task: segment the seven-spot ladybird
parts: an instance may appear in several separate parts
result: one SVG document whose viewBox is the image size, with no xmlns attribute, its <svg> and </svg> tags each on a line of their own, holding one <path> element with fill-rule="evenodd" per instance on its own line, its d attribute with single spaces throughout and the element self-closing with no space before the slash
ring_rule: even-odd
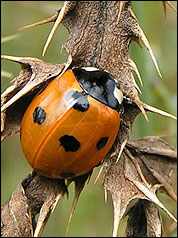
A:
<svg viewBox="0 0 178 238">
<path fill-rule="evenodd" d="M 117 81 L 106 71 L 90 67 L 84 68 L 68 69 L 61 77 L 57 77 L 49 83 L 47 87 L 36 95 L 27 109 L 22 119 L 20 135 L 22 148 L 26 158 L 34 170 L 47 177 L 63 179 L 70 178 L 84 174 L 90 171 L 101 162 L 103 158 L 108 152 L 113 144 L 119 129 L 120 121 L 120 111 L 122 100 L 122 92 L 116 87 Z"/>
</svg>

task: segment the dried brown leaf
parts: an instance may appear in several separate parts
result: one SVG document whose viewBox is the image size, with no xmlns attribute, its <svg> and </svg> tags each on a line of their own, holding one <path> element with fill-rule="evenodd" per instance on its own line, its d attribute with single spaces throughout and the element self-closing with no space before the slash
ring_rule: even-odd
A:
<svg viewBox="0 0 178 238">
<path fill-rule="evenodd" d="M 162 186 L 162 184 L 156 184 L 152 186 L 150 183 L 150 185 L 146 182 L 145 184 L 145 178 L 144 180 L 141 178 L 145 176 L 144 175 L 140 176 L 140 172 L 142 170 L 137 168 L 138 163 L 135 164 L 135 161 L 132 160 L 133 163 L 129 163 L 131 162 L 127 159 L 132 157 L 129 156 L 127 152 L 128 158 L 126 158 L 125 169 L 125 177 L 131 181 L 138 189 L 140 191 L 145 195 L 146 199 L 154 203 L 162 209 L 176 222 L 176 218 L 171 214 L 159 200 L 156 195 L 156 190 Z M 138 177 L 139 175 L 140 177 L 140 180 Z M 142 181 L 140 181 L 141 179 Z"/>
<path fill-rule="evenodd" d="M 62 193 L 58 194 L 60 195 L 54 196 L 54 194 L 49 195 L 48 199 L 45 201 L 40 210 L 40 213 L 38 218 L 37 223 L 34 234 L 34 237 L 40 237 L 51 214 L 54 210 L 59 200 L 63 195 Z"/>
<path fill-rule="evenodd" d="M 10 199 L 3 206 L 1 210 L 1 235 L 4 237 L 33 237 L 33 231 L 32 220 L 31 211 L 28 204 L 28 199 L 26 198 L 24 190 L 22 185 L 19 185 L 13 193 Z M 23 213 L 23 217 L 22 219 L 22 215 Z"/>
<path fill-rule="evenodd" d="M 159 137 L 151 136 L 150 137 L 146 137 L 141 139 L 134 140 L 130 140 L 127 142 L 127 146 L 129 149 L 133 149 L 139 156 L 139 152 L 145 153 L 147 154 L 151 154 L 155 155 L 164 156 L 165 161 L 168 160 L 168 163 L 172 163 L 172 161 L 174 165 L 176 162 L 177 157 L 177 153 L 175 149 L 170 145 Z M 164 172 L 167 174 L 167 169 L 166 167 Z M 172 160 L 171 162 L 171 158 L 176 160 Z M 170 160 L 169 158 L 170 156 Z"/>
<path fill-rule="evenodd" d="M 145 212 L 146 210 L 147 226 L 147 236 L 150 237 L 161 237 L 162 235 L 162 220 L 157 206 L 153 203 L 145 200 L 144 202 Z"/>
<path fill-rule="evenodd" d="M 159 211 L 156 205 L 153 203 L 146 200 L 139 200 L 129 211 L 127 215 L 129 216 L 127 223 L 127 225 L 125 235 L 127 237 L 161 237 L 162 235 L 162 222 L 160 216 Z"/>
<path fill-rule="evenodd" d="M 145 200 L 138 200 L 130 209 L 127 214 L 128 215 L 127 226 L 125 232 L 125 236 L 128 237 L 147 237 L 147 222 L 146 217 L 145 210 L 143 202 Z"/>
<path fill-rule="evenodd" d="M 138 162 L 142 170 L 142 172 L 149 182 L 153 185 L 157 183 L 161 183 L 163 187 L 165 192 L 175 201 L 177 201 L 177 196 L 176 196 L 171 184 L 171 175 L 174 169 L 176 168 L 177 164 L 177 152 L 167 143 L 160 138 L 158 137 L 147 137 L 147 138 L 136 140 L 138 141 L 129 141 L 127 144 L 127 148 L 128 146 L 130 150 L 133 155 L 136 156 Z"/>
<path fill-rule="evenodd" d="M 28 176 L 22 182 L 13 193 L 11 197 L 7 203 L 2 206 L 1 211 L 2 218 L 1 223 L 2 233 L 0 234 L 4 237 L 34 237 L 38 237 L 42 232 L 51 213 L 54 209 L 56 205 L 59 198 L 63 197 L 68 192 L 64 180 L 59 180 L 49 179 L 39 175 L 34 172 Z M 39 217 L 36 223 L 36 216 L 39 212 Z"/>
<path fill-rule="evenodd" d="M 1 98 L 1 140 L 4 140 L 7 136 L 12 135 L 20 131 L 20 123 L 24 113 L 27 107 L 37 92 L 42 88 L 46 86 L 48 82 L 56 76 L 63 74 L 67 68 L 68 68 L 72 61 L 70 54 L 67 61 L 65 64 L 58 64 L 46 63 L 43 61 L 35 58 L 25 57 L 4 56 L 1 59 L 9 60 L 20 64 L 22 69 L 17 77 L 13 80 L 13 84 L 10 86 L 2 93 Z"/>
<path fill-rule="evenodd" d="M 125 160 L 125 156 L 122 154 L 118 163 L 116 164 L 115 162 L 110 164 L 106 163 L 105 165 L 106 167 L 106 171 L 104 179 L 104 189 L 105 189 L 110 192 L 110 193 L 112 197 L 114 209 L 114 220 L 113 237 L 117 236 L 118 228 L 120 221 L 124 215 L 128 206 L 132 200 L 136 200 L 134 199 L 139 198 L 145 199 L 145 197 L 143 193 L 139 191 L 135 185 L 134 185 L 124 176 L 125 172 L 125 167 L 127 162 Z"/>
<path fill-rule="evenodd" d="M 20 98 L 25 95 L 30 91 L 37 87 L 42 83 L 57 75 L 61 72 L 64 67 L 64 65 L 52 64 L 46 63 L 36 58 L 24 57 L 18 57 L 2 55 L 0 59 L 9 60 L 18 63 L 21 65 L 22 69 L 18 77 L 16 77 L 13 81 L 14 85 L 9 88 L 8 87 L 2 95 L 1 113 L 5 110 L 16 101 Z"/>
<path fill-rule="evenodd" d="M 157 207 L 159 207 L 165 211 L 174 221 L 176 221 L 175 217 L 171 214 L 159 200 L 156 195 L 158 189 L 163 186 L 165 191 L 172 197 L 171 193 L 167 192 L 168 189 L 173 193 L 170 176 L 173 170 L 176 166 L 176 154 L 173 148 L 159 138 L 155 138 L 146 138 L 135 141 L 128 141 L 119 161 L 116 164 L 117 155 L 109 160 L 105 161 L 104 189 L 109 191 L 112 197 L 114 209 L 114 221 L 113 236 L 117 235 L 118 228 L 120 221 L 126 212 L 128 207 L 130 207 L 132 202 L 136 199 L 143 199 L 150 202 L 149 209 L 144 209 L 146 220 L 147 234 L 156 234 L 159 236 L 161 233 L 161 222 L 157 212 Z M 157 214 L 157 224 L 151 225 L 152 213 Z M 157 175 L 158 173 L 163 179 L 160 181 Z M 152 212 L 150 211 L 151 207 L 155 207 Z M 156 176 L 151 169 L 157 172 Z M 147 224 L 149 220 L 150 224 Z M 152 205 L 152 203 L 157 206 Z M 142 230 L 143 233 L 146 232 Z"/>
<path fill-rule="evenodd" d="M 137 157 L 137 160 L 142 170 L 142 172 L 149 182 L 153 185 L 157 183 L 163 184 L 163 188 L 166 193 L 175 201 L 177 201 L 177 197 L 172 187 L 171 182 L 171 175 L 174 169 L 176 168 L 177 164 L 177 152 L 167 143 L 160 138 L 158 137 L 147 137 L 147 138 L 136 140 L 138 141 L 128 141 L 127 146 L 133 155 Z"/>
</svg>

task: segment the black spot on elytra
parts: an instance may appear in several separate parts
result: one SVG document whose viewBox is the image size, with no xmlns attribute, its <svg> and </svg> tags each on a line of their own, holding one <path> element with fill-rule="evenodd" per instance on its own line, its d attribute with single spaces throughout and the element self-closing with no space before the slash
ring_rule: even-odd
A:
<svg viewBox="0 0 178 238">
<path fill-rule="evenodd" d="M 70 90 L 65 96 L 66 101 L 70 101 L 75 100 L 81 97 L 82 97 L 84 92 L 79 92 L 75 90 Z"/>
<path fill-rule="evenodd" d="M 81 145 L 80 143 L 75 137 L 67 135 L 62 136 L 60 139 L 59 139 L 61 147 L 62 146 L 63 146 L 66 152 L 73 152 L 77 151 L 80 147 Z"/>
<path fill-rule="evenodd" d="M 76 103 L 74 104 L 73 108 L 76 110 L 83 112 L 87 111 L 89 107 L 89 103 L 87 97 L 88 96 L 83 96 L 79 98 L 78 98 Z"/>
<path fill-rule="evenodd" d="M 76 177 L 75 176 L 75 174 L 71 172 L 66 172 L 68 173 L 61 173 L 60 176 L 61 177 L 65 179 L 66 178 Z"/>
<path fill-rule="evenodd" d="M 88 96 L 84 91 L 80 92 L 73 90 L 72 90 L 68 92 L 65 97 L 66 101 L 70 104 L 73 104 L 73 108 L 76 110 L 83 112 L 87 111 L 89 107 L 89 104 L 87 96 Z"/>
<path fill-rule="evenodd" d="M 38 123 L 40 125 L 45 121 L 46 117 L 46 113 L 44 109 L 40 107 L 36 107 L 33 113 L 33 119 L 34 123 Z"/>
<path fill-rule="evenodd" d="M 100 150 L 105 147 L 109 138 L 107 137 L 104 137 L 100 138 L 100 139 L 97 144 L 96 146 L 98 150 Z"/>
</svg>

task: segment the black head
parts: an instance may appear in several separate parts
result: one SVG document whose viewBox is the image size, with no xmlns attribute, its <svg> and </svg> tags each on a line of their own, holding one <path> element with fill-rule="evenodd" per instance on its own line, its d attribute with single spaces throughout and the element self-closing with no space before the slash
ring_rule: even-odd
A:
<svg viewBox="0 0 178 238">
<path fill-rule="evenodd" d="M 122 92 L 117 88 L 117 82 L 111 74 L 104 70 L 91 67 L 88 67 L 84 68 L 77 68 L 73 69 L 74 74 L 83 90 L 88 94 L 102 103 L 116 110 L 120 108 L 123 98 Z"/>
</svg>

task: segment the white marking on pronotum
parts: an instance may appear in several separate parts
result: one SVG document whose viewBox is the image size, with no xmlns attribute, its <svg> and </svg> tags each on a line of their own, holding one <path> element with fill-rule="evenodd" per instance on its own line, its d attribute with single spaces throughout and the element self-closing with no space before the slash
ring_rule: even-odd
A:
<svg viewBox="0 0 178 238">
<path fill-rule="evenodd" d="M 100 70 L 98 68 L 92 67 L 83 67 L 81 68 L 87 71 L 91 71 L 89 72 Z"/>
<path fill-rule="evenodd" d="M 114 90 L 114 95 L 117 100 L 118 100 L 119 104 L 121 104 L 123 100 L 123 95 L 121 91 L 122 90 L 119 90 L 116 86 Z"/>
</svg>

